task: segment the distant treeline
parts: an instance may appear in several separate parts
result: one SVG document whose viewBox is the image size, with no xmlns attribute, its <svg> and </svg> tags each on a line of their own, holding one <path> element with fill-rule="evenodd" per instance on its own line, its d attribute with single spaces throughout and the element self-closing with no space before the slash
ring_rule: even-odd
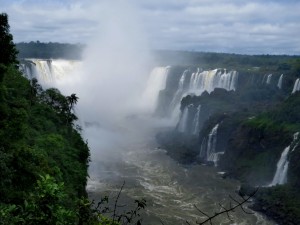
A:
<svg viewBox="0 0 300 225">
<path fill-rule="evenodd" d="M 159 50 L 155 51 L 155 60 L 162 65 L 168 65 L 197 66 L 201 68 L 209 67 L 212 69 L 221 67 L 231 69 L 241 69 L 257 67 L 262 67 L 270 69 L 286 70 L 290 70 L 293 65 L 299 60 L 299 56 L 281 55 L 245 55 L 239 54 L 221 53 L 203 52 L 181 51 Z"/>
<path fill-rule="evenodd" d="M 77 59 L 81 59 L 82 51 L 85 45 L 81 44 L 57 43 L 51 42 L 47 43 L 43 43 L 38 41 L 34 42 L 33 41 L 28 43 L 23 42 L 16 44 L 16 47 L 19 52 L 18 57 L 19 58 L 30 58 L 51 59 L 63 58 L 66 59 L 72 59 L 76 60 Z"/>
<path fill-rule="evenodd" d="M 153 51 L 153 55 L 157 64 L 163 66 L 171 65 L 182 66 L 193 66 L 205 69 L 225 68 L 230 69 L 234 69 L 239 71 L 257 69 L 270 71 L 271 70 L 285 73 L 289 71 L 297 65 L 299 65 L 299 56 L 283 55 L 245 55 L 239 54 L 219 53 L 205 52 L 183 51 L 159 50 Z M 80 60 L 82 57 L 82 52 L 86 45 L 80 44 L 58 43 L 51 42 L 43 43 L 38 41 L 26 43 L 22 42 L 15 45 L 19 52 L 18 57 L 19 59 L 24 58 L 56 59 L 58 58 L 69 59 L 76 59 Z M 300 67 L 297 71 L 292 71 L 297 73 L 300 72 Z"/>
</svg>

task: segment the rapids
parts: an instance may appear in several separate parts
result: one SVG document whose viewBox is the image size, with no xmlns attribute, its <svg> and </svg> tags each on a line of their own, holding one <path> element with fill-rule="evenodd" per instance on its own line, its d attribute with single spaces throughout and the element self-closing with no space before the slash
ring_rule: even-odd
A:
<svg viewBox="0 0 300 225">
<path fill-rule="evenodd" d="M 131 204 L 135 199 L 146 198 L 147 206 L 142 216 L 144 225 L 154 225 L 158 224 L 173 225 L 186 224 L 186 220 L 193 224 L 206 218 L 195 209 L 194 205 L 210 215 L 221 209 L 219 203 L 225 206 L 229 204 L 229 194 L 241 200 L 235 193 L 240 184 L 236 180 L 222 179 L 218 172 L 217 168 L 198 165 L 183 166 L 170 158 L 163 149 L 160 149 L 155 140 L 155 134 L 162 129 L 171 127 L 175 128 L 175 124 L 171 121 L 153 118 L 147 114 L 142 114 L 131 109 L 130 114 L 125 114 L 124 107 L 120 107 L 127 100 L 132 100 L 136 96 L 137 78 L 119 77 L 113 75 L 121 72 L 124 67 L 114 68 L 118 71 L 101 70 L 101 76 L 82 77 L 81 73 L 94 75 L 93 70 L 84 73 L 79 70 L 80 62 L 74 62 L 50 60 L 28 60 L 21 69 L 26 77 L 31 78 L 35 77 L 46 87 L 53 86 L 58 88 L 65 94 L 70 94 L 74 92 L 79 95 L 79 102 L 76 106 L 76 112 L 79 118 L 79 124 L 83 127 L 82 135 L 87 141 L 91 151 L 91 159 L 87 189 L 90 199 L 94 199 L 96 202 L 106 195 L 110 195 L 110 204 L 114 204 L 114 200 L 124 180 L 125 185 L 118 205 L 126 205 L 117 210 L 132 209 Z M 144 102 L 150 104 L 147 110 L 153 112 L 159 93 L 165 86 L 168 68 L 158 68 L 153 71 L 144 93 Z M 231 215 L 234 222 L 228 220 L 225 214 L 213 221 L 213 225 L 228 225 L 232 224 L 241 225 L 270 225 L 274 224 L 255 212 L 252 216 L 239 210 Z M 222 77 L 235 80 L 236 72 L 219 74 L 220 79 L 230 90 L 234 89 L 230 83 L 223 82 Z M 183 118 L 183 131 L 187 120 Z M 132 93 L 128 94 L 129 90 L 135 90 Z M 71 71 L 79 72 L 71 75 Z M 121 95 L 124 102 L 119 101 Z M 131 70 L 129 74 L 136 74 Z M 84 66 L 90 70 L 90 66 Z"/>
<path fill-rule="evenodd" d="M 193 224 L 206 218 L 193 207 L 195 205 L 205 212 L 211 215 L 216 211 L 220 210 L 219 203 L 229 206 L 229 195 L 233 196 L 237 199 L 241 200 L 234 191 L 239 188 L 239 184 L 236 180 L 222 179 L 216 168 L 199 165 L 184 166 L 176 162 L 166 155 L 165 151 L 157 146 L 154 136 L 158 127 L 153 127 L 147 130 L 138 126 L 140 122 L 131 120 L 127 126 L 118 130 L 114 129 L 115 135 L 114 144 L 105 146 L 98 146 L 101 150 L 101 153 L 93 151 L 91 156 L 92 160 L 90 168 L 90 178 L 88 183 L 87 190 L 91 199 L 100 200 L 105 195 L 110 196 L 111 200 L 114 200 L 124 180 L 125 186 L 122 192 L 122 197 L 118 203 L 129 205 L 135 199 L 145 198 L 147 202 L 146 210 L 142 217 L 144 218 L 143 224 L 163 224 L 167 225 L 186 224 L 186 220 Z M 273 224 L 262 216 L 256 213 L 252 215 L 246 214 L 239 209 L 235 213 L 231 213 L 234 222 L 228 220 L 226 215 L 216 219 L 213 224 L 227 225 L 231 224 L 248 225 L 246 224 L 269 225 Z M 96 141 L 98 135 L 103 137 L 103 132 L 95 133 L 95 127 L 90 132 L 92 132 Z M 98 144 L 89 142 L 93 148 Z"/>
</svg>

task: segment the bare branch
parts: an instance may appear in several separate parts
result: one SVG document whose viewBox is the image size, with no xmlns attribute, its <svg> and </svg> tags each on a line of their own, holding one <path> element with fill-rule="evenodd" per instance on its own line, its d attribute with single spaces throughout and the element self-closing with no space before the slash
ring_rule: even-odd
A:
<svg viewBox="0 0 300 225">
<path fill-rule="evenodd" d="M 165 224 L 163 222 L 160 218 L 160 223 L 163 225 Z M 187 222 L 187 221 L 186 220 L 186 222 Z"/>
<path fill-rule="evenodd" d="M 234 221 L 230 218 L 230 215 L 226 208 L 221 204 L 219 204 L 221 208 L 225 210 L 228 218 L 230 221 Z"/>
<path fill-rule="evenodd" d="M 115 221 L 116 213 L 117 203 L 119 199 L 120 195 L 125 184 L 125 181 L 124 181 L 121 187 L 116 199 L 115 202 L 113 216 L 113 224 Z"/>
<path fill-rule="evenodd" d="M 245 211 L 245 210 L 243 207 L 244 204 L 249 202 L 249 198 L 250 199 L 257 193 L 258 189 L 255 190 L 255 191 L 246 198 L 243 198 L 243 201 L 239 201 L 235 199 L 231 196 L 229 195 L 230 198 L 237 204 L 235 205 L 230 202 L 230 206 L 227 210 L 223 205 L 219 204 L 220 205 L 222 209 L 220 212 L 216 213 L 212 216 L 210 216 L 205 213 L 198 208 L 196 207 L 198 206 L 194 205 L 197 210 L 208 218 L 203 221 L 201 222 L 196 222 L 197 224 L 202 225 L 208 222 L 212 225 L 212 220 L 220 215 L 225 214 L 227 214 L 227 216 L 232 222 L 232 219 L 230 219 L 230 215 L 229 212 L 234 212 L 235 209 L 239 207 L 247 214 L 253 214 L 253 213 Z M 186 222 L 189 224 L 187 221 Z"/>
<path fill-rule="evenodd" d="M 194 206 L 199 212 L 208 217 L 210 217 L 210 216 L 202 211 L 195 205 Z"/>
</svg>

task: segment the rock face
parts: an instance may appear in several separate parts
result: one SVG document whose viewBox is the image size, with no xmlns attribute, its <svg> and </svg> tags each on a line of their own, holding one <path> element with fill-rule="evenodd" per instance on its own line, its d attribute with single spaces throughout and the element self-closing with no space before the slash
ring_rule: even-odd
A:
<svg viewBox="0 0 300 225">
<path fill-rule="evenodd" d="M 300 186 L 300 167 L 299 163 L 300 157 L 300 144 L 294 140 L 294 134 L 300 131 L 300 93 L 294 87 L 298 79 L 291 75 L 286 76 L 281 73 L 244 73 L 230 72 L 238 74 L 238 79 L 230 78 L 235 85 L 220 86 L 216 85 L 212 88 L 201 88 L 193 92 L 191 86 L 195 80 L 195 74 L 201 74 L 200 69 L 187 69 L 178 67 L 169 73 L 165 89 L 160 92 L 157 108 L 158 115 L 165 117 L 171 116 L 175 109 L 179 110 L 178 122 L 174 130 L 157 134 L 158 142 L 167 150 L 168 154 L 180 162 L 185 163 L 199 162 L 217 166 L 226 172 L 227 176 L 233 177 L 251 186 L 260 186 L 264 187 L 257 196 L 254 208 L 277 220 L 281 224 L 299 224 L 300 214 L 297 210 L 300 206 L 300 197 L 292 198 L 288 193 L 293 194 Z M 282 164 L 282 182 L 274 182 L 278 170 L 278 165 Z M 179 98 L 181 103 L 176 107 Z M 289 146 L 289 151 L 283 152 Z M 228 74 L 223 71 L 219 74 Z"/>
</svg>

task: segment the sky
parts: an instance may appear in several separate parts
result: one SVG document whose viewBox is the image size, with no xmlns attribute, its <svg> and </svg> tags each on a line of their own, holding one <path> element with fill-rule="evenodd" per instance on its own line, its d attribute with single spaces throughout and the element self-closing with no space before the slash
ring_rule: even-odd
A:
<svg viewBox="0 0 300 225">
<path fill-rule="evenodd" d="M 219 52 L 249 54 L 277 54 L 300 55 L 300 0 L 294 0 L 173 0 L 71 0 L 0 0 L 0 12 L 6 12 L 9 16 L 9 21 L 15 42 L 27 42 L 32 41 L 74 43 L 85 43 L 92 39 L 95 33 L 100 33 L 109 23 L 118 22 L 118 18 L 123 18 L 119 35 L 125 34 L 132 27 L 139 27 L 136 34 L 146 39 L 145 43 L 152 49 L 186 50 L 191 51 Z"/>
</svg>

